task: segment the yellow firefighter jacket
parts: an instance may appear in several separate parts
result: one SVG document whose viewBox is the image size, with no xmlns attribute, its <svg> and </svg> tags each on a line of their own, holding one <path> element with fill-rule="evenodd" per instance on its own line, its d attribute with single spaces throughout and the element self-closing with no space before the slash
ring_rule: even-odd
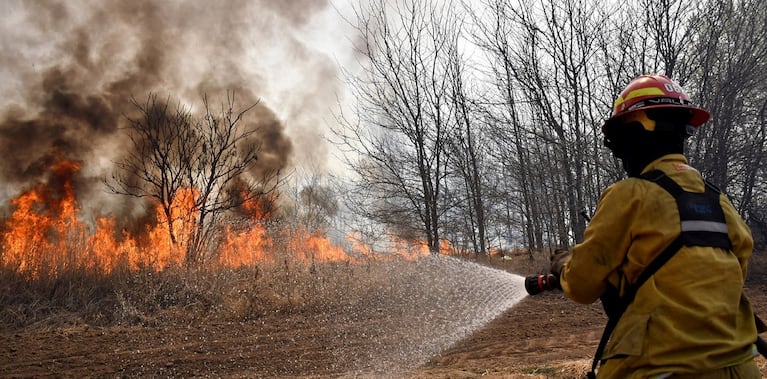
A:
<svg viewBox="0 0 767 379">
<path fill-rule="evenodd" d="M 752 307 L 742 290 L 753 243 L 750 231 L 723 193 L 720 200 L 733 250 L 708 247 L 683 247 L 640 288 L 614 330 L 601 358 L 606 359 L 598 371 L 598 378 L 644 378 L 671 373 L 679 374 L 701 372 L 748 362 L 754 355 L 753 345 L 757 335 Z M 644 179 L 630 178 L 616 183 L 607 188 L 602 195 L 595 213 L 585 232 L 584 241 L 574 247 L 572 257 L 562 270 L 561 283 L 564 293 L 574 301 L 587 304 L 597 301 L 609 284 L 622 292 L 627 282 L 634 283 L 644 268 L 681 233 L 680 218 L 675 199 L 657 184 Z M 703 192 L 705 185 L 698 171 L 689 166 L 683 154 L 665 155 L 647 166 L 643 172 L 659 169 L 686 191 Z"/>
</svg>

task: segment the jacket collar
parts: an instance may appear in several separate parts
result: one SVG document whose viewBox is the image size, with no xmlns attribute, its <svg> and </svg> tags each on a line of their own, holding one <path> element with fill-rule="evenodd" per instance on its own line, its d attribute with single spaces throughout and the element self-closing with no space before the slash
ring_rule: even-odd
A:
<svg viewBox="0 0 767 379">
<path fill-rule="evenodd" d="M 657 169 L 662 165 L 668 163 L 674 163 L 679 164 L 688 165 L 688 161 L 686 157 L 682 154 L 667 154 L 651 162 L 642 170 L 642 174 Z"/>
</svg>

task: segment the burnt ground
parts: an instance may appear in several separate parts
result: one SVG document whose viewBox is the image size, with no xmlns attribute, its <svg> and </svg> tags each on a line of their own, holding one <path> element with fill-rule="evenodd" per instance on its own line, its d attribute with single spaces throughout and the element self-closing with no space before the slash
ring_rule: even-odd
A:
<svg viewBox="0 0 767 379">
<path fill-rule="evenodd" d="M 43 324 L 0 333 L 0 377 L 222 377 L 226 378 L 295 377 L 311 378 L 346 377 L 461 378 L 483 377 L 506 378 L 560 378 L 581 377 L 589 365 L 605 320 L 599 305 L 582 306 L 568 301 L 559 291 L 526 298 L 498 317 L 430 359 L 412 366 L 406 357 L 387 356 L 388 365 L 370 346 L 385 341 L 406 338 L 386 330 L 397 330 L 398 318 L 388 315 L 348 318 L 318 314 L 274 314 L 243 322 L 199 322 L 172 325 L 95 327 L 83 324 L 53 327 Z M 767 273 L 758 273 L 749 277 L 746 290 L 755 305 L 758 314 L 767 315 Z M 767 362 L 761 357 L 756 360 L 767 376 Z"/>
</svg>

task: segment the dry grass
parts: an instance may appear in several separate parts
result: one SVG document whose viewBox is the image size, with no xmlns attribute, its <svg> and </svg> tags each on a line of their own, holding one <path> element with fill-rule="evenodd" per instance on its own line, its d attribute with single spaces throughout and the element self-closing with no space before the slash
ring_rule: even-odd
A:
<svg viewBox="0 0 767 379">
<path fill-rule="evenodd" d="M 76 265 L 51 267 L 47 270 L 39 270 L 33 275 L 10 266 L 0 267 L 0 328 L 8 330 L 33 326 L 40 327 L 56 327 L 81 324 L 102 326 L 117 325 L 155 325 L 196 322 L 208 319 L 227 320 L 245 320 L 254 319 L 268 313 L 326 312 L 363 306 L 376 296 L 376 292 L 388 284 L 393 270 L 403 271 L 408 262 L 400 262 L 368 260 L 355 263 L 309 263 L 280 253 L 282 257 L 255 266 L 236 269 L 216 267 L 197 269 L 174 266 L 160 271 L 150 268 L 129 270 L 125 264 L 107 273 Z M 527 254 L 514 256 L 512 260 L 501 260 L 496 257 L 481 257 L 479 262 L 523 274 L 538 274 L 547 267 L 548 253 L 535 253 L 533 261 Z"/>
<path fill-rule="evenodd" d="M 499 268 L 522 275 L 532 275 L 548 273 L 550 265 L 549 257 L 550 253 L 548 249 L 543 251 L 534 251 L 531 253 L 526 252 L 522 253 L 518 253 L 504 259 L 496 255 L 488 255 L 476 257 L 471 257 L 480 263 Z"/>
<path fill-rule="evenodd" d="M 528 368 L 523 370 L 524 374 L 534 377 L 538 377 L 562 379 L 583 379 L 591 368 L 591 360 L 582 359 L 581 360 L 577 360 L 558 362 L 553 362 L 549 365 L 542 367 L 538 367 Z"/>
<path fill-rule="evenodd" d="M 0 329 L 9 330 L 24 328 L 76 328 L 86 324 L 103 326 L 124 325 L 140 325 L 149 326 L 193 324 L 211 321 L 244 321 L 257 319 L 267 314 L 329 313 L 369 306 L 375 299 L 377 290 L 389 285 L 393 271 L 404 272 L 409 262 L 383 262 L 371 260 L 356 264 L 342 263 L 311 264 L 287 258 L 272 262 L 239 269 L 218 268 L 196 269 L 173 267 L 159 272 L 149 269 L 132 272 L 124 269 L 105 274 L 77 268 L 32 280 L 15 272 L 12 268 L 0 267 Z M 513 377 L 526 378 L 583 378 L 590 366 L 588 359 L 571 361 L 549 362 L 544 366 L 523 368 Z M 496 257 L 480 257 L 477 262 L 525 275 L 543 273 L 548 266 L 548 252 L 535 252 L 531 259 L 529 255 L 519 255 L 507 260 Z M 761 253 L 752 257 L 749 280 L 762 284 L 767 271 L 767 254 Z M 757 363 L 763 372 L 767 372 L 767 361 L 759 357 Z M 755 304 L 763 309 L 765 304 Z"/>
<path fill-rule="evenodd" d="M 204 319 L 241 320 L 254 319 L 268 313 L 326 312 L 331 310 L 362 306 L 373 297 L 377 289 L 387 285 L 392 270 L 404 270 L 396 263 L 371 260 L 356 264 L 344 263 L 326 263 L 310 264 L 285 257 L 279 260 L 241 269 L 217 268 L 195 269 L 172 267 L 159 272 L 149 269 L 134 271 L 119 269 L 106 274 L 79 267 L 58 271 L 56 275 L 43 275 L 34 279 L 18 273 L 11 267 L 0 267 L 0 328 L 11 329 L 39 325 L 51 326 L 84 323 L 95 325 L 155 325 L 161 323 L 189 322 Z M 477 262 L 524 275 L 544 273 L 548 267 L 548 252 L 534 252 L 531 257 L 527 254 L 514 256 L 506 260 L 493 256 L 477 257 Z M 761 280 L 767 273 L 767 254 L 762 253 L 752 256 L 748 281 Z"/>
<path fill-rule="evenodd" d="M 117 270 L 108 274 L 91 272 L 87 270 L 74 270 L 53 276 L 30 279 L 9 268 L 0 268 L 0 329 L 12 329 L 31 327 L 59 327 L 86 323 L 99 326 L 120 325 L 142 325 L 151 326 L 195 322 L 207 320 L 251 320 L 268 313 L 283 313 L 320 312 L 364 306 L 388 280 L 392 271 L 407 263 L 368 261 L 361 264 L 337 263 L 310 264 L 285 258 L 279 261 L 239 269 L 221 268 L 192 269 L 181 267 L 172 267 L 159 272 L 148 269 L 131 272 L 127 270 Z"/>
</svg>

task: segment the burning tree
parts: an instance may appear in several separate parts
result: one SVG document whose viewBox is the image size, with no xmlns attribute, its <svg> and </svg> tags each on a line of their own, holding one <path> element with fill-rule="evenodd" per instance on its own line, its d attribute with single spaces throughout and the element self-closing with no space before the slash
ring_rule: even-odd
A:
<svg viewBox="0 0 767 379">
<path fill-rule="evenodd" d="M 234 92 L 228 92 L 226 101 L 218 112 L 214 111 L 206 96 L 203 97 L 204 113 L 203 118 L 195 118 L 189 109 L 179 103 L 172 109 L 169 99 L 161 102 L 152 93 L 144 104 L 132 99 L 139 116 L 130 118 L 126 129 L 131 143 L 125 158 L 115 164 L 118 172 L 106 183 L 113 193 L 153 199 L 161 210 L 161 222 L 165 224 L 172 245 L 183 252 L 186 264 L 202 263 L 211 257 L 215 237 L 221 230 L 221 222 L 225 213 L 257 199 L 262 199 L 273 193 L 279 183 L 279 170 L 263 171 L 257 176 L 252 173 L 262 145 L 256 135 L 258 128 L 243 122 L 244 115 L 256 106 L 258 102 L 241 110 L 235 110 Z"/>
</svg>

